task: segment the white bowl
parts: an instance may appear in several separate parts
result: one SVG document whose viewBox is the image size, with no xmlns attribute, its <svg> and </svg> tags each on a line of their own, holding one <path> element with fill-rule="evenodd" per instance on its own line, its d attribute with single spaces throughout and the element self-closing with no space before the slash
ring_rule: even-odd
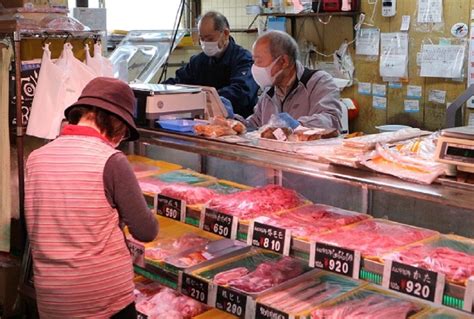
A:
<svg viewBox="0 0 474 319">
<path fill-rule="evenodd" d="M 380 131 L 378 132 L 394 132 L 402 129 L 411 128 L 410 126 L 404 125 L 383 125 L 379 126 L 374 127 Z"/>
</svg>

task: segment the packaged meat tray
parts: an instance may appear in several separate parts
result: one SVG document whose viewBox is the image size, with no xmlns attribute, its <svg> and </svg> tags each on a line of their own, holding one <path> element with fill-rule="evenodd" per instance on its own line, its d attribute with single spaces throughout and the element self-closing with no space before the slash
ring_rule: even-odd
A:
<svg viewBox="0 0 474 319">
<path fill-rule="evenodd" d="M 220 194 L 231 194 L 243 191 L 243 190 L 247 190 L 252 189 L 252 187 L 245 185 L 239 184 L 231 181 L 223 180 L 219 180 L 215 183 L 211 184 L 207 186 L 206 187 Z"/>
<path fill-rule="evenodd" d="M 189 169 L 182 169 L 153 175 L 149 177 L 152 179 L 156 179 L 162 182 L 169 183 L 183 183 L 202 186 L 205 182 L 212 183 L 216 181 L 216 178 L 207 175 L 201 174 Z"/>
<path fill-rule="evenodd" d="M 154 242 L 146 245 L 145 250 L 145 260 L 152 262 L 162 262 L 167 258 L 193 248 L 194 249 L 204 249 L 206 245 L 210 242 L 210 239 L 197 235 L 193 233 L 187 233 L 176 238 L 167 238 L 160 240 Z"/>
<path fill-rule="evenodd" d="M 247 246 L 243 243 L 239 241 L 225 239 L 208 242 L 204 247 L 200 246 L 194 247 L 177 254 L 164 258 L 165 267 L 170 270 L 171 269 L 176 273 L 181 270 L 186 270 L 201 264 L 240 250 Z"/>
<path fill-rule="evenodd" d="M 460 311 L 457 311 L 444 308 L 438 308 L 434 309 L 430 309 L 423 312 L 412 317 L 414 319 L 467 319 L 471 318 L 472 319 L 472 315 L 469 315 Z"/>
<path fill-rule="evenodd" d="M 339 298 L 322 305 L 311 312 L 311 319 L 403 319 L 408 318 L 424 310 L 424 306 L 417 302 L 399 296 L 371 286 L 366 286 Z"/>
<path fill-rule="evenodd" d="M 246 252 L 230 258 L 225 259 L 205 267 L 192 271 L 191 274 L 206 281 L 211 282 L 216 285 L 232 288 L 238 292 L 252 296 L 256 296 L 282 283 L 297 277 L 311 269 L 306 264 L 299 260 L 289 257 L 285 257 L 275 253 L 254 248 L 247 247 Z"/>
<path fill-rule="evenodd" d="M 236 193 L 218 196 L 210 201 L 206 207 L 224 213 L 236 216 L 244 220 L 275 213 L 285 210 L 298 207 L 308 203 L 303 197 L 293 190 L 288 189 L 275 185 L 268 185 Z"/>
<path fill-rule="evenodd" d="M 369 259 L 382 262 L 382 256 L 404 246 L 420 241 L 438 236 L 440 234 L 435 231 L 402 224 L 381 219 L 370 219 L 351 225 L 343 227 L 329 233 L 316 236 L 315 241 L 346 248 L 360 251 L 363 257 Z"/>
<path fill-rule="evenodd" d="M 458 236 L 450 235 L 442 235 L 437 239 L 408 246 L 398 251 L 391 254 L 385 257 L 402 263 L 445 274 L 448 281 L 460 285 L 465 285 L 470 276 L 474 276 L 474 240 Z"/>
<path fill-rule="evenodd" d="M 374 149 L 377 144 L 386 144 L 421 136 L 426 133 L 417 128 L 405 128 L 407 129 L 402 129 L 395 132 L 389 132 L 367 135 L 343 140 L 343 145 L 348 147 L 364 149 L 365 150 Z"/>
<path fill-rule="evenodd" d="M 161 173 L 168 171 L 177 170 L 183 168 L 179 165 L 158 160 L 154 160 L 146 157 L 135 155 L 128 155 L 127 158 L 137 178 L 154 174 Z"/>
<path fill-rule="evenodd" d="M 257 314 L 261 308 L 268 307 L 287 314 L 291 317 L 300 318 L 304 318 L 308 317 L 313 309 L 329 300 L 337 298 L 349 292 L 366 285 L 364 282 L 321 271 L 314 275 L 308 276 L 304 275 L 299 278 L 298 282 L 288 285 L 281 286 L 278 291 L 266 295 L 257 299 Z"/>
<path fill-rule="evenodd" d="M 368 215 L 341 209 L 330 206 L 319 204 L 311 204 L 286 211 L 278 215 L 264 216 L 257 217 L 255 221 L 263 223 L 277 227 L 291 230 L 292 236 L 303 240 L 310 241 L 314 240 L 315 236 L 335 229 L 346 225 L 355 223 L 367 219 L 372 218 Z"/>
<path fill-rule="evenodd" d="M 186 202 L 186 205 L 202 205 L 206 203 L 218 195 L 218 193 L 206 187 L 201 186 L 197 186 L 186 184 L 180 184 L 172 183 L 162 188 L 160 194 L 184 201 Z"/>
<path fill-rule="evenodd" d="M 163 286 L 150 280 L 138 277 L 140 278 L 135 279 L 135 288 L 134 293 L 137 312 L 145 316 L 150 319 L 190 319 L 201 314 L 207 310 L 206 306 L 186 296 L 180 294 L 174 290 Z"/>
</svg>

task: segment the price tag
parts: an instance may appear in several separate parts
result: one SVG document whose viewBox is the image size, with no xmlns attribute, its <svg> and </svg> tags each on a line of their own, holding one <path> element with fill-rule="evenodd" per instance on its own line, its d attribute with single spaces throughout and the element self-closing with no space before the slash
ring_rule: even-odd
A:
<svg viewBox="0 0 474 319">
<path fill-rule="evenodd" d="M 236 239 L 237 235 L 238 221 L 238 217 L 219 212 L 206 208 L 205 208 L 203 213 L 201 213 L 201 219 L 200 228 L 205 231 L 213 233 L 218 235 L 224 237 L 231 239 Z"/>
<path fill-rule="evenodd" d="M 250 245 L 261 248 L 271 250 L 280 254 L 289 255 L 291 239 L 291 231 L 281 228 L 264 224 L 256 221 L 252 221 L 249 228 L 247 239 L 247 244 Z"/>
<path fill-rule="evenodd" d="M 198 301 L 205 304 L 208 304 L 209 287 L 209 283 L 205 281 L 188 274 L 181 272 L 180 285 L 180 289 L 181 293 Z"/>
<path fill-rule="evenodd" d="M 126 242 L 133 260 L 133 264 L 134 264 L 140 267 L 145 268 L 145 260 L 144 262 L 145 249 L 144 245 L 132 239 L 127 238 Z"/>
<path fill-rule="evenodd" d="M 386 260 L 385 262 L 383 278 L 383 286 L 386 288 L 416 297 L 439 304 L 441 304 L 444 289 L 445 279 L 444 273 L 442 274 L 427 270 L 415 267 L 390 260 Z"/>
<path fill-rule="evenodd" d="M 265 305 L 259 303 L 258 302 L 256 306 L 255 319 L 289 319 L 289 315 L 288 314 Z"/>
<path fill-rule="evenodd" d="M 215 307 L 226 312 L 241 318 L 245 318 L 247 303 L 247 296 L 245 295 L 223 287 L 218 286 L 217 290 L 216 303 Z"/>
<path fill-rule="evenodd" d="M 471 276 L 468 280 L 466 286 L 464 300 L 464 305 L 463 310 L 467 311 L 468 312 L 473 312 L 474 304 L 474 276 Z"/>
<path fill-rule="evenodd" d="M 180 200 L 159 194 L 158 197 L 157 214 L 174 220 L 184 222 L 185 220 L 186 205 L 185 201 Z"/>
<path fill-rule="evenodd" d="M 348 249 L 338 247 L 322 243 L 312 243 L 310 250 L 310 266 L 318 268 L 343 275 L 357 279 L 359 278 L 360 263 L 361 257 L 360 252 Z"/>
</svg>

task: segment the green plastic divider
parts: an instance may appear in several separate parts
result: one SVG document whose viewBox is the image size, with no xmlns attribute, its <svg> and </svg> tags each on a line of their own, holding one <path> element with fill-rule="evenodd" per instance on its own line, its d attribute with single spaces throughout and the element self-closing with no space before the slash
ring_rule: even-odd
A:
<svg viewBox="0 0 474 319">
<path fill-rule="evenodd" d="M 237 240 L 244 241 L 246 242 L 247 240 L 247 233 L 239 233 L 238 231 L 237 236 Z"/>
<path fill-rule="evenodd" d="M 174 281 L 159 275 L 159 274 L 154 273 L 147 271 L 147 270 L 140 267 L 134 265 L 134 270 L 136 274 L 142 275 L 142 276 L 151 280 L 156 281 L 164 285 L 176 290 L 178 287 L 178 283 Z"/>
<path fill-rule="evenodd" d="M 196 227 L 199 227 L 200 222 L 199 219 L 197 219 L 190 217 L 186 216 L 185 221 L 185 223 Z"/>
<path fill-rule="evenodd" d="M 382 281 L 382 276 L 378 274 L 368 271 L 364 269 L 360 269 L 359 276 L 360 279 L 368 281 L 376 284 L 381 285 Z"/>
<path fill-rule="evenodd" d="M 454 308 L 460 309 L 462 310 L 464 306 L 464 301 L 460 299 L 448 295 L 444 295 L 443 298 L 443 305 L 445 305 Z"/>
<path fill-rule="evenodd" d="M 300 259 L 307 261 L 309 261 L 309 253 L 304 252 L 300 251 L 291 251 L 290 255 L 291 255 Z"/>
</svg>

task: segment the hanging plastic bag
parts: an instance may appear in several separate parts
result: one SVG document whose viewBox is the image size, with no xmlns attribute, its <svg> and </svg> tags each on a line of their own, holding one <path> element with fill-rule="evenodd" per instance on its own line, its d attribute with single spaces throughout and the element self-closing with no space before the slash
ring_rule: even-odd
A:
<svg viewBox="0 0 474 319">
<path fill-rule="evenodd" d="M 49 44 L 45 44 L 43 50 L 43 56 L 35 95 L 32 103 L 31 112 L 29 119 L 26 133 L 29 135 L 47 139 L 54 139 L 58 133 L 59 127 L 54 128 L 52 124 L 57 122 L 56 118 L 62 106 L 60 95 L 64 92 L 66 75 L 62 68 L 51 61 L 51 53 L 49 49 Z"/>
<path fill-rule="evenodd" d="M 102 56 L 102 48 L 100 43 L 96 43 L 94 46 L 94 55 L 95 56 L 91 57 L 89 48 L 88 44 L 85 45 L 86 57 L 86 65 L 93 69 L 97 76 L 114 77 L 113 66 L 110 60 Z"/>
</svg>

